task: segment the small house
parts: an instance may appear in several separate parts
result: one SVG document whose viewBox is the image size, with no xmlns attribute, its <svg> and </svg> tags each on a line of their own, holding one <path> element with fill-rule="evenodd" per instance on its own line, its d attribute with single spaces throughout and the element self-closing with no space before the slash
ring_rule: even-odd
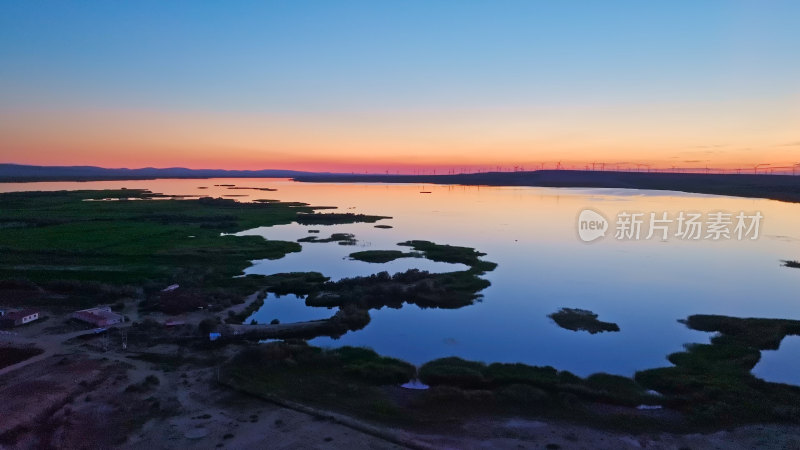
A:
<svg viewBox="0 0 800 450">
<path fill-rule="evenodd" d="M 124 322 L 124 316 L 112 312 L 111 308 L 107 306 L 104 306 L 78 311 L 72 314 L 72 318 L 92 325 L 96 327 L 105 327 Z"/>
<path fill-rule="evenodd" d="M 0 328 L 7 329 L 26 324 L 39 319 L 39 311 L 30 309 L 25 310 L 15 311 L 6 311 L 0 318 Z"/>
</svg>

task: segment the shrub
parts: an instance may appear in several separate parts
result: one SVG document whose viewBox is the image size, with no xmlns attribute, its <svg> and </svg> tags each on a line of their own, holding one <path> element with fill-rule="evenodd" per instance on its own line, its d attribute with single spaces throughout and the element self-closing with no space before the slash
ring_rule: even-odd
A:
<svg viewBox="0 0 800 450">
<path fill-rule="evenodd" d="M 552 386 L 558 383 L 559 379 L 557 370 L 550 366 L 542 367 L 531 366 L 523 364 L 492 363 L 486 371 L 486 376 L 495 385 L 504 385 L 517 383 L 528 384 L 539 386 Z"/>
<path fill-rule="evenodd" d="M 420 368 L 419 375 L 420 380 L 424 383 L 432 386 L 444 384 L 464 388 L 479 388 L 487 385 L 487 380 L 484 376 L 484 372 L 486 368 L 485 364 L 477 362 L 467 361 L 457 357 L 449 357 L 435 360 L 425 364 Z"/>
<path fill-rule="evenodd" d="M 201 334 L 206 336 L 217 328 L 217 320 L 209 318 L 201 321 L 198 325 L 198 329 Z"/>
</svg>

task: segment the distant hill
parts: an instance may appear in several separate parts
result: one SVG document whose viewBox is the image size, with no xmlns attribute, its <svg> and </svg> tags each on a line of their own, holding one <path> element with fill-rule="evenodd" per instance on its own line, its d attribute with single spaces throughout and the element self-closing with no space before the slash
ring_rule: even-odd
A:
<svg viewBox="0 0 800 450">
<path fill-rule="evenodd" d="M 502 186 L 579 187 L 592 188 L 613 188 L 681 191 L 685 192 L 771 199 L 792 202 L 800 202 L 800 176 L 783 175 L 745 174 L 737 175 L 598 171 L 553 170 L 521 172 L 490 172 L 471 174 L 443 175 L 368 175 L 310 172 L 287 170 L 235 170 L 168 168 L 105 168 L 90 166 L 38 166 L 11 164 L 0 164 L 0 182 L 69 181 L 124 180 L 166 178 L 289 178 L 304 182 L 407 183 Z"/>
<path fill-rule="evenodd" d="M 772 199 L 791 202 L 800 202 L 800 176 L 752 174 L 699 174 L 634 172 L 557 170 L 522 172 L 490 172 L 471 174 L 445 175 L 371 175 L 315 174 L 301 175 L 294 177 L 296 181 L 313 182 L 350 182 L 415 183 L 466 185 L 565 187 L 611 188 L 682 191 L 696 193 Z"/>
<path fill-rule="evenodd" d="M 136 169 L 120 168 L 106 168 L 91 166 L 41 166 L 10 164 L 0 164 L 0 182 L 57 181 L 121 180 L 167 178 L 290 178 L 303 175 L 310 175 L 312 172 L 307 172 L 288 170 L 234 170 L 171 168 L 140 168 Z"/>
</svg>

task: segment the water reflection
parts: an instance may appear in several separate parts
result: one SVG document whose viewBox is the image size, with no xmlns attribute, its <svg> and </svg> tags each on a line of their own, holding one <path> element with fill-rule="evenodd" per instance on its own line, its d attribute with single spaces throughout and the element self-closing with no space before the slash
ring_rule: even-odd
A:
<svg viewBox="0 0 800 450">
<path fill-rule="evenodd" d="M 709 334 L 690 330 L 676 321 L 692 314 L 721 314 L 740 317 L 771 317 L 800 319 L 797 297 L 800 270 L 780 267 L 780 259 L 800 259 L 800 205 L 774 201 L 679 193 L 596 189 L 572 189 L 441 186 L 425 185 L 430 194 L 420 194 L 420 185 L 303 184 L 284 180 L 249 180 L 150 180 L 115 182 L 3 184 L 1 190 L 144 188 L 170 194 L 222 196 L 233 192 L 216 184 L 274 188 L 278 191 L 232 191 L 246 196 L 237 200 L 273 199 L 337 206 L 343 211 L 391 216 L 392 229 L 375 229 L 373 223 L 319 227 L 288 225 L 245 231 L 272 239 L 296 240 L 308 235 L 308 228 L 318 228 L 325 237 L 335 232 L 353 233 L 364 248 L 314 243 L 303 244 L 303 251 L 275 261 L 256 261 L 247 273 L 264 273 L 316 270 L 335 279 L 385 270 L 393 272 L 415 267 L 436 271 L 457 270 L 449 265 L 408 258 L 384 265 L 347 260 L 349 252 L 364 249 L 393 249 L 398 242 L 415 239 L 472 247 L 487 253 L 485 259 L 499 263 L 498 269 L 485 275 L 493 285 L 484 291 L 484 301 L 456 310 L 421 309 L 409 304 L 398 310 L 385 308 L 371 311 L 372 322 L 363 330 L 347 334 L 338 340 L 315 339 L 315 345 L 365 345 L 385 354 L 418 363 L 453 354 L 468 359 L 550 365 L 582 375 L 600 371 L 630 375 L 636 370 L 667 365 L 666 355 L 680 350 L 687 342 L 708 342 Z M 610 218 L 620 211 L 759 211 L 764 215 L 760 239 L 753 241 L 653 241 L 621 242 L 606 238 L 589 245 L 578 241 L 575 224 L 578 212 L 590 206 Z M 563 307 L 586 308 L 619 325 L 621 332 L 592 335 L 560 329 L 546 315 Z M 774 380 L 785 380 L 800 384 L 800 371 L 789 362 L 800 359 L 800 347 L 787 338 L 773 367 L 769 351 L 755 370 Z"/>
<path fill-rule="evenodd" d="M 800 384 L 799 376 L 800 370 L 800 336 L 787 336 L 782 341 L 779 349 L 772 351 L 762 351 L 760 361 L 752 370 L 753 374 L 768 381 L 793 384 Z"/>
<path fill-rule="evenodd" d="M 263 227 L 243 232 L 237 235 L 258 235 L 266 239 L 295 241 L 300 238 L 309 236 L 308 230 L 320 230 L 320 236 L 326 237 L 334 233 L 353 233 L 357 241 L 356 245 L 339 245 L 335 242 L 325 243 L 304 242 L 300 253 L 292 253 L 279 260 L 264 260 L 254 261 L 252 266 L 246 269 L 245 273 L 266 275 L 283 272 L 294 272 L 315 271 L 321 273 L 335 281 L 347 277 L 366 276 L 382 271 L 387 271 L 392 274 L 415 268 L 433 273 L 439 273 L 466 270 L 466 265 L 436 262 L 421 258 L 404 258 L 385 263 L 369 263 L 350 259 L 348 254 L 365 249 L 399 249 L 407 251 L 408 247 L 397 247 L 397 243 L 403 241 L 390 229 L 378 229 L 370 223 L 323 226 L 304 226 L 295 224 L 270 227 Z"/>
<path fill-rule="evenodd" d="M 289 323 L 316 320 L 326 319 L 334 315 L 336 311 L 335 309 L 306 307 L 305 300 L 294 295 L 287 295 L 279 296 L 269 293 L 265 299 L 262 307 L 246 319 L 243 323 L 250 323 L 254 320 L 260 324 L 267 324 L 276 319 L 281 323 Z"/>
</svg>

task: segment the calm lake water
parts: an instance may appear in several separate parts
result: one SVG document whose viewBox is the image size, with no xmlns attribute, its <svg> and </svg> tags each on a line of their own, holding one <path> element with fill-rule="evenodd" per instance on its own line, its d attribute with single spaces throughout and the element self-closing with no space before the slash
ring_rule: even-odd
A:
<svg viewBox="0 0 800 450">
<path fill-rule="evenodd" d="M 399 272 L 413 267 L 440 272 L 460 269 L 464 266 L 408 258 L 385 264 L 371 264 L 347 259 L 349 252 L 368 249 L 395 249 L 398 242 L 416 238 L 479 249 L 500 266 L 486 276 L 492 283 L 481 302 L 456 310 L 421 309 L 415 306 L 371 311 L 372 322 L 364 329 L 335 340 L 320 337 L 311 342 L 322 346 L 359 345 L 418 364 L 435 358 L 454 355 L 475 360 L 549 365 L 584 375 L 601 371 L 631 376 L 636 370 L 667 365 L 666 355 L 680 350 L 685 343 L 709 341 L 710 334 L 690 330 L 676 321 L 692 314 L 721 314 L 734 316 L 800 319 L 800 270 L 780 267 L 780 259 L 800 259 L 800 205 L 766 200 L 653 191 L 367 184 L 307 184 L 278 179 L 158 180 L 102 182 L 0 184 L 0 191 L 69 189 L 144 188 L 168 194 L 245 195 L 237 200 L 274 199 L 338 207 L 340 211 L 393 216 L 381 222 L 394 228 L 377 230 L 373 224 L 322 226 L 289 225 L 245 230 L 240 234 L 259 235 L 269 239 L 296 240 L 309 235 L 308 229 L 318 229 L 322 238 L 336 232 L 354 233 L 359 242 L 355 247 L 329 243 L 303 243 L 303 251 L 275 261 L 255 261 L 246 273 L 268 274 L 277 272 L 314 270 L 336 279 L 382 271 Z M 626 241 L 614 240 L 614 220 L 620 211 L 649 213 L 667 211 L 674 217 L 680 211 L 750 213 L 758 211 L 763 215 L 759 240 L 683 241 L 678 239 Z M 788 337 L 779 351 L 765 352 L 754 373 L 768 380 L 800 384 L 800 338 Z M 546 316 L 562 307 L 584 308 L 598 313 L 600 319 L 617 323 L 622 331 L 592 335 L 560 329 Z M 307 307 L 295 296 L 270 297 L 253 317 L 261 323 L 277 318 L 282 322 L 326 318 L 334 311 Z M 608 217 L 612 228 L 606 237 L 590 244 L 578 240 L 576 220 L 580 211 L 589 207 Z M 277 188 L 275 192 L 232 190 L 214 184 Z"/>
</svg>

